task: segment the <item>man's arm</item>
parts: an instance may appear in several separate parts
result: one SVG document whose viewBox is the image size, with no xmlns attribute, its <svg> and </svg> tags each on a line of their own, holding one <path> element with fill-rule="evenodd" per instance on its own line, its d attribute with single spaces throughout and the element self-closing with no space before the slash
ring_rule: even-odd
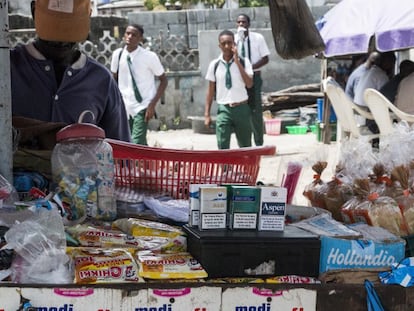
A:
<svg viewBox="0 0 414 311">
<path fill-rule="evenodd" d="M 262 57 L 259 61 L 254 64 L 252 64 L 253 70 L 258 69 L 265 65 L 269 62 L 269 58 L 266 54 L 266 56 Z"/>
<path fill-rule="evenodd" d="M 211 123 L 211 118 L 210 113 L 213 100 L 215 94 L 216 86 L 216 82 L 212 81 L 209 81 L 209 84 L 206 97 L 205 107 L 205 111 L 204 115 L 205 119 L 205 122 L 204 122 L 207 127 L 209 127 Z"/>
<path fill-rule="evenodd" d="M 110 68 L 112 75 L 116 82 L 117 80 L 118 82 L 118 77 L 119 65 L 121 53 L 121 49 L 120 49 L 113 51 Z"/>
<path fill-rule="evenodd" d="M 240 59 L 238 55 L 237 47 L 233 47 L 233 51 L 234 55 L 233 54 L 234 63 L 237 65 L 243 80 L 247 88 L 251 88 L 253 85 L 253 77 L 246 72 L 246 67 L 248 61 L 249 63 L 248 59 L 246 59 L 243 61 L 245 62 L 244 66 L 241 64 Z"/>
<path fill-rule="evenodd" d="M 157 103 L 158 102 L 165 91 L 168 84 L 168 80 L 164 72 L 163 74 L 157 77 L 158 78 L 160 82 L 158 86 L 157 91 L 154 97 L 148 105 L 145 117 L 145 122 L 149 122 L 150 119 L 154 117 L 155 111 L 155 107 Z"/>
</svg>

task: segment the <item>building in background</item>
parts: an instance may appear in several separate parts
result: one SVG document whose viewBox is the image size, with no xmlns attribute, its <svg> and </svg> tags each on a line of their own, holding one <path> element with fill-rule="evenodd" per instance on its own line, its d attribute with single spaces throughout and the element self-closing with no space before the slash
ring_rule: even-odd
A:
<svg viewBox="0 0 414 311">
<path fill-rule="evenodd" d="M 144 4 L 144 0 L 91 0 L 93 10 L 92 15 L 114 15 L 127 17 L 128 13 L 137 12 L 145 10 Z M 30 0 L 9 0 L 9 13 L 21 14 L 26 15 L 30 15 Z M 337 3 L 342 0 L 305 0 L 309 7 L 318 6 L 328 5 L 332 5 Z M 225 8 L 234 8 L 238 5 L 238 1 L 234 0 L 227 0 L 226 3 Z M 176 9 L 173 5 L 170 9 Z M 171 3 L 175 3 L 175 1 L 170 0 Z M 196 3 L 194 8 L 198 8 Z M 203 2 L 200 0 L 199 3 Z"/>
</svg>

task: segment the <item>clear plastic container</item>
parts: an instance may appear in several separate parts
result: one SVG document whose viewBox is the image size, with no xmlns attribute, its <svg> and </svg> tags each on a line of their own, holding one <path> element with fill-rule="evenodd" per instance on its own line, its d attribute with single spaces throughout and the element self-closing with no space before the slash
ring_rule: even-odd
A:
<svg viewBox="0 0 414 311">
<path fill-rule="evenodd" d="M 84 123 L 70 124 L 57 133 L 57 143 L 53 151 L 51 160 L 53 179 L 56 188 L 56 192 L 62 202 L 67 213 L 65 218 L 70 224 L 80 223 L 85 220 L 87 216 L 100 220 L 110 221 L 116 219 L 116 204 L 114 178 L 114 166 L 112 148 L 110 144 L 105 141 L 105 133 L 102 129 L 92 124 Z"/>
</svg>

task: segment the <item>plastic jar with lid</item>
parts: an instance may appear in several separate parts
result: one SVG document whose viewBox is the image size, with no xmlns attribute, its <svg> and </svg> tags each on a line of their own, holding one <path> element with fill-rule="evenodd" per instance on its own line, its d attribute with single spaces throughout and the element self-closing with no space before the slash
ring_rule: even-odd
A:
<svg viewBox="0 0 414 311">
<path fill-rule="evenodd" d="M 53 181 L 56 187 L 56 193 L 61 201 L 67 214 L 65 218 L 70 224 L 80 223 L 85 220 L 87 216 L 100 220 L 110 221 L 116 219 L 116 207 L 114 177 L 114 166 L 112 148 L 110 144 L 105 141 L 105 135 L 104 130 L 92 124 L 86 123 L 77 123 L 65 127 L 56 134 L 57 142 L 53 150 L 51 162 L 53 178 Z"/>
</svg>

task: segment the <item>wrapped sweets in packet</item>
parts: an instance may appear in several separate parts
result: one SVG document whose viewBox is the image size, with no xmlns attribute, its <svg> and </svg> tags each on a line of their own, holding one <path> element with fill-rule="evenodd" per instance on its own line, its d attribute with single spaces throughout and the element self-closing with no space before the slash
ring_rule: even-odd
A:
<svg viewBox="0 0 414 311">
<path fill-rule="evenodd" d="M 159 222 L 135 218 L 124 218 L 115 220 L 112 224 L 114 228 L 118 228 L 124 232 L 133 236 L 151 236 L 174 237 L 184 235 L 184 232 L 180 228 L 172 226 Z"/>
<path fill-rule="evenodd" d="M 172 238 L 155 236 L 131 236 L 119 230 L 110 230 L 89 225 L 84 224 L 80 224 L 75 226 L 66 227 L 65 231 L 78 241 L 79 245 L 87 247 L 133 248 L 139 250 L 170 251 L 184 251 L 185 249 L 184 244 L 181 249 L 177 248 L 177 244 L 174 243 Z"/>
<path fill-rule="evenodd" d="M 135 218 L 125 218 L 121 219 L 118 219 L 111 223 L 113 227 L 119 229 L 125 233 L 134 237 L 141 236 L 145 236 L 164 237 L 169 238 L 172 243 L 175 247 L 169 248 L 169 251 L 175 251 L 175 252 L 187 250 L 187 240 L 185 235 L 183 231 L 178 227 L 173 226 L 159 222 Z"/>
<path fill-rule="evenodd" d="M 137 264 L 131 253 L 125 249 L 93 248 L 73 247 L 75 248 L 68 248 L 68 252 L 72 259 L 74 264 L 75 278 L 75 284 L 92 284 L 132 282 L 143 282 L 143 279 L 139 277 L 138 268 Z"/>
<path fill-rule="evenodd" d="M 413 189 L 409 185 L 409 179 L 410 171 L 409 166 L 405 165 L 401 165 L 394 168 L 391 173 L 391 178 L 396 186 L 395 185 L 396 192 L 394 197 L 400 208 L 402 213 L 406 231 L 410 235 L 414 233 L 414 202 Z"/>
<path fill-rule="evenodd" d="M 375 192 L 371 192 L 368 179 L 356 179 L 354 182 L 354 193 L 362 199 L 360 203 L 354 207 L 352 213 L 355 220 L 357 222 L 361 221 L 373 226 L 381 227 L 398 236 L 406 235 L 406 232 L 401 211 L 397 203 L 392 197 L 380 196 Z"/>
<path fill-rule="evenodd" d="M 155 279 L 193 279 L 204 278 L 208 277 L 207 273 L 198 261 L 186 252 L 170 254 L 163 254 L 150 251 L 139 251 L 134 254 L 139 264 L 139 275 L 144 278 Z"/>
</svg>

